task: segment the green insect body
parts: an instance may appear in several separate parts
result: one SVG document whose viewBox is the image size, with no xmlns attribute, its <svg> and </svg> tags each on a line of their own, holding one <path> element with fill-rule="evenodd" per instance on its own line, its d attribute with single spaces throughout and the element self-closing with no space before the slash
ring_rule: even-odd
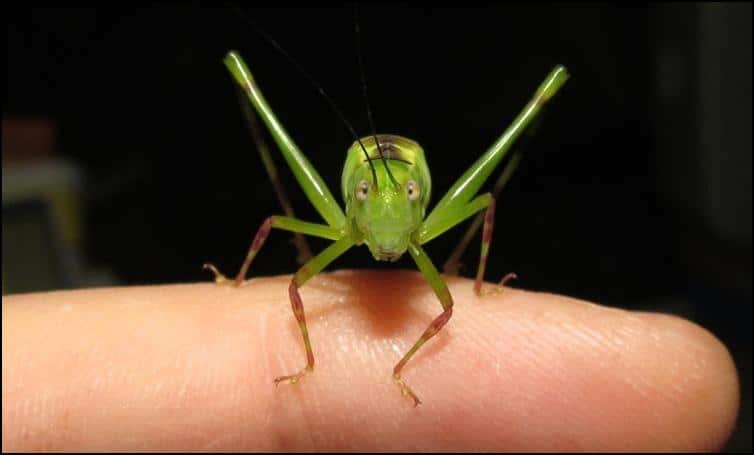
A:
<svg viewBox="0 0 754 455">
<path fill-rule="evenodd" d="M 294 384 L 314 368 L 314 359 L 302 301 L 298 289 L 338 257 L 354 246 L 366 244 L 375 260 L 395 261 L 408 251 L 442 305 L 443 312 L 434 319 L 416 342 L 394 367 L 393 378 L 403 392 L 418 406 L 420 400 L 402 379 L 401 372 L 407 361 L 448 322 L 452 315 L 453 299 L 442 277 L 421 246 L 473 216 L 477 217 L 444 268 L 446 273 L 455 273 L 458 268 L 458 259 L 476 230 L 483 224 L 481 252 L 474 288 L 475 292 L 480 295 L 494 222 L 495 199 L 492 193 L 476 194 L 532 120 L 569 77 L 565 67 L 559 66 L 553 69 L 512 124 L 493 144 L 456 182 L 427 215 L 432 190 L 430 173 L 422 147 L 412 140 L 394 135 L 375 135 L 357 139 L 348 151 L 341 181 L 345 212 L 341 208 L 318 173 L 285 130 L 262 95 L 245 63 L 236 52 L 230 52 L 223 61 L 268 129 L 299 184 L 326 224 L 297 220 L 283 194 L 278 193 L 287 216 L 272 216 L 266 219 L 257 232 L 243 264 L 234 280 L 229 280 L 211 264 L 204 265 L 215 274 L 216 283 L 241 284 L 253 260 L 272 228 L 334 240 L 330 245 L 312 258 L 298 241 L 299 256 L 307 260 L 294 275 L 289 286 L 291 304 L 301 332 L 307 356 L 307 364 L 300 372 L 274 379 L 276 384 L 286 380 Z M 259 138 L 252 110 L 245 104 L 244 109 L 267 170 L 276 188 L 280 187 L 266 147 Z M 499 191 L 512 174 L 520 158 L 514 154 L 494 188 Z M 498 290 L 512 274 L 501 279 Z"/>
</svg>

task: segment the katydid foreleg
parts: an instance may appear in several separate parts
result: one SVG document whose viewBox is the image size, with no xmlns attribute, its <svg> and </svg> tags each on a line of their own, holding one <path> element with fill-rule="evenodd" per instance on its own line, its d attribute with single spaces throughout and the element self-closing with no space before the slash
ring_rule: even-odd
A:
<svg viewBox="0 0 754 455">
<path fill-rule="evenodd" d="M 400 374 L 403 368 L 408 361 L 422 346 L 427 341 L 438 333 L 448 321 L 452 315 L 453 300 L 446 284 L 430 259 L 421 247 L 413 243 L 410 243 L 408 249 L 419 269 L 440 301 L 444 311 L 432 321 L 420 338 L 395 366 L 393 373 L 393 378 L 399 386 L 404 395 L 410 396 L 414 402 L 415 406 L 421 403 L 418 397 L 402 379 Z"/>
<path fill-rule="evenodd" d="M 307 364 L 302 370 L 295 374 L 277 377 L 274 381 L 276 385 L 283 381 L 290 381 L 293 385 L 297 382 L 306 374 L 312 371 L 314 366 L 314 357 L 308 332 L 302 300 L 300 295 L 298 289 L 312 277 L 321 271 L 328 265 L 353 246 L 354 243 L 350 237 L 344 236 L 332 244 L 315 257 L 302 266 L 293 277 L 289 286 L 289 296 L 294 314 L 297 320 L 302 336 L 306 352 Z"/>
</svg>

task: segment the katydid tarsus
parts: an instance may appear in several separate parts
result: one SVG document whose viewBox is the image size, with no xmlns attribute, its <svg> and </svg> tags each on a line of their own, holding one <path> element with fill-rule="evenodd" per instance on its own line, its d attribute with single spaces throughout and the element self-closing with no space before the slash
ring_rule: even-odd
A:
<svg viewBox="0 0 754 455">
<path fill-rule="evenodd" d="M 307 363 L 299 373 L 274 378 L 275 384 L 285 381 L 295 383 L 314 369 L 314 357 L 299 289 L 311 278 L 352 247 L 365 245 L 377 261 L 395 261 L 408 251 L 442 305 L 443 312 L 434 319 L 416 342 L 393 368 L 393 378 L 404 395 L 409 396 L 417 406 L 421 401 L 401 377 L 402 369 L 416 352 L 445 326 L 453 313 L 453 299 L 444 280 L 423 248 L 425 244 L 462 222 L 476 215 L 476 219 L 444 267 L 446 274 L 457 274 L 459 257 L 483 222 L 481 252 L 474 287 L 476 295 L 483 296 L 482 283 L 493 231 L 495 199 L 491 193 L 477 195 L 478 191 L 548 100 L 555 95 L 570 75 L 563 66 L 556 66 L 538 87 L 532 98 L 501 136 L 461 176 L 426 216 L 432 190 L 430 172 L 421 146 L 414 141 L 397 135 L 376 134 L 356 139 L 348 150 L 341 180 L 341 188 L 345 211 L 338 203 L 317 171 L 286 131 L 263 96 L 246 64 L 237 52 L 231 50 L 224 59 L 224 64 L 270 133 L 302 189 L 325 223 L 303 221 L 294 217 L 284 194 L 277 191 L 287 216 L 271 216 L 265 219 L 254 237 L 244 262 L 235 279 L 228 279 L 210 263 L 203 265 L 215 274 L 215 282 L 238 286 L 243 283 L 249 267 L 273 228 L 333 240 L 331 244 L 317 255 L 309 258 L 292 277 L 289 287 L 289 298 L 303 338 Z M 254 114 L 247 104 L 245 111 L 267 170 L 274 183 L 277 179 L 274 167 L 254 121 Z M 496 185 L 496 192 L 508 181 L 521 156 L 514 153 Z M 301 237 L 296 243 L 300 258 L 308 258 L 308 247 Z M 496 289 L 500 290 L 510 274 L 505 276 Z"/>
</svg>

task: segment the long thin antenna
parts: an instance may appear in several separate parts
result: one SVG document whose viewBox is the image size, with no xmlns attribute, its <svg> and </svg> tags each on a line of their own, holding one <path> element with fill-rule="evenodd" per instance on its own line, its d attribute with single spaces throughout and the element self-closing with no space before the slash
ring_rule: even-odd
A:
<svg viewBox="0 0 754 455">
<path fill-rule="evenodd" d="M 388 175 L 394 186 L 399 187 L 401 185 L 397 182 L 389 168 L 376 134 L 376 130 L 369 101 L 368 94 L 367 85 L 364 66 L 361 49 L 361 38 L 359 20 L 358 4 L 354 2 L 354 17 L 355 33 L 356 49 L 362 86 L 362 90 L 367 112 L 370 129 L 379 153 L 381 159 Z"/>
<path fill-rule="evenodd" d="M 353 127 L 347 120 L 342 112 L 331 98 L 325 93 L 323 89 L 311 75 L 294 59 L 260 26 L 237 6 L 233 5 L 232 9 L 244 20 L 250 24 L 258 34 L 264 38 L 268 43 L 287 59 L 289 63 L 293 65 L 312 85 L 324 98 L 350 132 L 363 151 L 370 166 L 374 185 L 378 186 L 376 171 L 370 159 L 367 151 Z"/>
</svg>

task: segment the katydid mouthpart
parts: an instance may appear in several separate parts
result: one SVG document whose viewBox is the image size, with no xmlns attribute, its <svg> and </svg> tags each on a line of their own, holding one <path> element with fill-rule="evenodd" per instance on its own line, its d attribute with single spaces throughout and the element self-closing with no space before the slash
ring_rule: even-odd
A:
<svg viewBox="0 0 754 455">
<path fill-rule="evenodd" d="M 448 275 L 457 273 L 460 256 L 479 227 L 483 223 L 481 251 L 474 287 L 476 295 L 483 296 L 482 285 L 493 230 L 495 198 L 492 193 L 476 194 L 522 133 L 570 76 L 564 66 L 556 66 L 538 87 L 533 97 L 504 132 L 489 148 L 451 187 L 427 215 L 432 190 L 430 172 L 422 147 L 412 139 L 390 134 L 375 134 L 370 114 L 371 136 L 358 137 L 334 104 L 310 78 L 350 129 L 355 140 L 348 150 L 341 179 L 341 189 L 345 210 L 340 206 L 319 174 L 286 131 L 268 104 L 244 61 L 237 52 L 231 51 L 224 57 L 224 63 L 247 100 L 242 104 L 255 142 L 286 214 L 267 217 L 257 231 L 246 257 L 235 279 L 228 279 L 211 263 L 204 264 L 204 268 L 213 271 L 216 283 L 240 286 L 254 258 L 261 248 L 272 228 L 294 232 L 295 243 L 303 264 L 293 276 L 289 286 L 289 298 L 305 345 L 307 364 L 299 373 L 274 378 L 275 385 L 285 381 L 294 384 L 314 369 L 314 359 L 299 288 L 333 261 L 354 246 L 366 245 L 374 259 L 380 261 L 395 261 L 408 251 L 442 305 L 443 312 L 432 321 L 422 335 L 393 368 L 393 378 L 403 394 L 411 398 L 415 406 L 422 402 L 401 377 L 402 368 L 420 348 L 443 328 L 452 316 L 453 300 L 445 282 L 422 246 L 472 216 L 477 217 L 443 268 Z M 262 119 L 302 189 L 325 223 L 304 221 L 296 218 L 277 180 L 277 173 L 259 131 L 254 112 Z M 313 257 L 301 235 L 309 235 L 334 241 L 328 247 Z M 520 160 L 520 154 L 514 153 L 494 187 L 498 193 L 512 175 Z M 495 289 L 499 291 L 514 274 L 507 274 Z M 362 69 L 362 81 L 366 100 L 366 87 Z"/>
</svg>

